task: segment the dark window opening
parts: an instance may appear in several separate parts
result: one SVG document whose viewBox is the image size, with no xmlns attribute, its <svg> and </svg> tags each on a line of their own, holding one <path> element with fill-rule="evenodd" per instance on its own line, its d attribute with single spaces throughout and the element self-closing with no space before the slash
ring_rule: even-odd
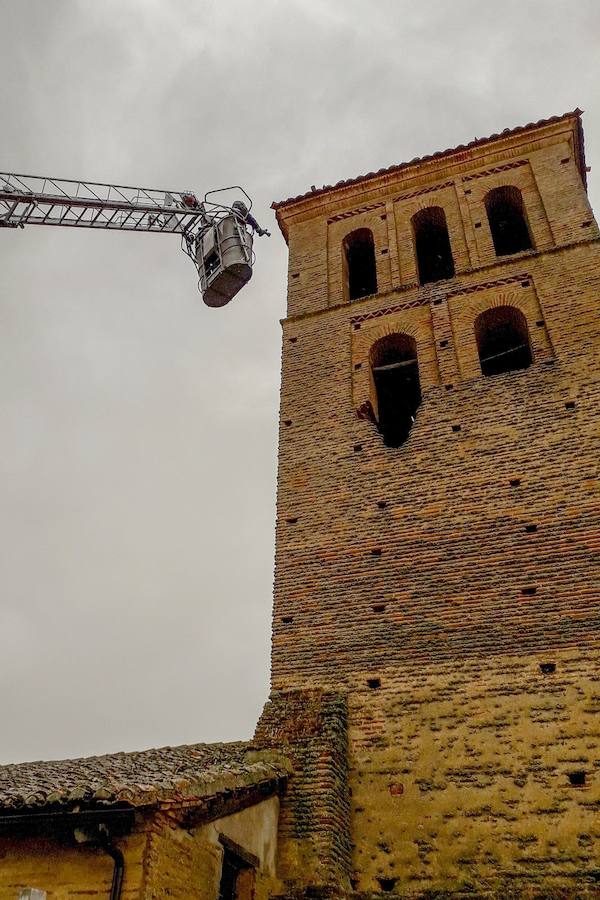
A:
<svg viewBox="0 0 600 900">
<path fill-rule="evenodd" d="M 579 770 L 567 774 L 571 785 L 576 786 L 582 786 L 586 784 L 586 774 L 583 770 Z"/>
<path fill-rule="evenodd" d="M 548 662 L 546 663 L 540 663 L 539 667 L 541 672 L 544 674 L 553 674 L 556 670 L 556 664 L 552 662 Z"/>
<path fill-rule="evenodd" d="M 371 352 L 371 365 L 377 398 L 377 424 L 386 446 L 399 447 L 405 442 L 415 421 L 417 410 L 421 402 L 421 393 L 415 340 L 407 335 L 392 334 L 377 342 Z"/>
<path fill-rule="evenodd" d="M 249 862 L 229 847 L 225 845 L 223 857 L 219 895 L 219 900 L 252 900 L 254 895 L 255 867 Z"/>
<path fill-rule="evenodd" d="M 378 678 L 371 678 L 367 679 L 367 686 L 371 689 L 379 689 L 381 686 L 381 680 Z"/>
<path fill-rule="evenodd" d="M 432 207 L 419 211 L 412 220 L 419 279 L 421 285 L 453 277 L 454 273 L 454 265 L 445 214 L 441 207 Z"/>
<path fill-rule="evenodd" d="M 375 252 L 373 235 L 370 229 L 363 228 L 355 231 L 346 236 L 343 243 L 347 285 L 349 300 L 353 301 L 377 292 L 377 282 Z"/>
<path fill-rule="evenodd" d="M 532 249 L 532 242 L 524 211 L 522 196 L 520 190 L 513 186 L 503 186 L 490 191 L 484 199 L 495 251 L 498 256 L 508 255 Z"/>
<path fill-rule="evenodd" d="M 532 359 L 527 322 L 522 312 L 514 307 L 501 306 L 487 310 L 479 315 L 475 323 L 475 333 L 482 372 L 486 377 L 526 368 L 531 365 Z"/>
<path fill-rule="evenodd" d="M 379 883 L 380 887 L 383 892 L 392 892 L 394 889 L 398 878 L 392 877 L 378 877 L 377 880 Z"/>
</svg>

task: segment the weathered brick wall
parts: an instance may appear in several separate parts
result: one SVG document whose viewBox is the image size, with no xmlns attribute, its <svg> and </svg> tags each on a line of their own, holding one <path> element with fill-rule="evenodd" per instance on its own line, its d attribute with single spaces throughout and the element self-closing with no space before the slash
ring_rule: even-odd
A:
<svg viewBox="0 0 600 900">
<path fill-rule="evenodd" d="M 598 787 L 598 738 L 589 715 L 598 694 L 600 505 L 598 501 L 600 240 L 574 160 L 574 135 L 565 123 L 466 153 L 317 198 L 289 211 L 290 270 L 289 317 L 284 323 L 272 689 L 282 691 L 315 685 L 349 689 L 355 885 L 369 896 L 387 876 L 396 892 L 460 889 L 503 891 L 511 873 L 537 890 L 593 891 L 594 853 L 587 838 Z M 374 341 L 389 332 L 406 332 L 416 339 L 423 400 L 407 444 L 397 449 L 386 448 L 371 421 L 356 414 L 373 395 L 367 354 Z M 480 311 L 502 304 L 517 306 L 526 317 L 535 359 L 530 369 L 488 379 L 480 374 L 473 324 Z M 409 226 L 415 208 L 444 204 L 458 273 L 453 280 L 419 288 Z M 504 183 L 521 188 L 536 250 L 496 260 L 483 205 L 484 193 Z M 371 226 L 377 248 L 379 295 L 350 305 L 344 302 L 338 251 L 345 232 Z M 586 756 L 588 787 L 579 791 L 564 785 L 564 762 Z M 540 681 L 539 661 L 563 661 L 569 656 L 569 683 Z M 544 733 L 560 735 L 560 758 L 543 745 Z M 455 724 L 463 706 L 472 711 L 474 728 Z M 497 705 L 504 757 L 501 762 L 493 722 Z M 544 792 L 556 813 L 541 812 Z M 407 703 L 412 690 L 422 695 L 416 708 Z M 500 688 L 512 671 L 515 679 L 502 695 Z M 391 784 L 402 784 L 404 793 L 391 797 Z M 547 708 L 548 722 L 536 722 L 541 707 Z M 432 727 L 438 709 L 447 717 Z M 463 812 L 449 810 L 455 798 Z"/>
<path fill-rule="evenodd" d="M 421 324 L 412 325 L 415 309 L 392 314 L 394 328 L 417 332 L 418 344 L 430 341 L 421 366 L 424 398 L 408 442 L 399 449 L 386 448 L 373 425 L 355 415 L 363 395 L 352 396 L 352 318 L 359 304 L 285 324 L 273 657 L 273 688 L 286 689 L 319 678 L 415 657 L 424 661 L 473 653 L 567 645 L 592 638 L 597 627 L 599 510 L 597 487 L 599 383 L 597 373 L 598 314 L 593 301 L 600 292 L 600 244 L 594 243 L 500 266 L 502 277 L 515 273 L 534 286 L 545 324 L 540 331 L 538 359 L 530 369 L 489 379 L 469 376 L 462 382 L 454 365 L 451 382 L 435 383 L 435 341 L 427 309 Z M 476 352 L 473 331 L 457 353 L 470 366 Z M 360 305 L 374 311 L 381 302 L 375 298 Z M 480 292 L 494 299 L 493 287 Z M 527 298 L 532 288 L 519 288 Z M 501 284 L 496 296 L 506 295 Z"/>
<path fill-rule="evenodd" d="M 293 769 L 281 807 L 279 827 L 278 876 L 286 889 L 302 890 L 306 887 L 326 889 L 323 896 L 340 896 L 342 891 L 349 886 L 350 866 L 350 809 L 348 787 L 348 756 L 347 709 L 345 697 L 337 693 L 316 690 L 274 693 L 265 707 L 256 729 L 255 740 L 260 747 L 277 747 L 292 761 Z"/>
<path fill-rule="evenodd" d="M 600 770 L 600 680 L 597 657 L 585 652 L 557 650 L 543 654 L 502 655 L 415 667 L 410 665 L 382 670 L 379 690 L 350 684 L 351 752 L 356 889 L 371 892 L 385 879 L 392 880 L 396 891 L 495 889 L 501 895 L 543 886 L 542 897 L 569 891 L 571 896 L 600 896 Z M 583 771 L 586 785 L 572 786 L 568 776 Z M 553 673 L 540 671 L 550 661 L 557 667 Z"/>
</svg>

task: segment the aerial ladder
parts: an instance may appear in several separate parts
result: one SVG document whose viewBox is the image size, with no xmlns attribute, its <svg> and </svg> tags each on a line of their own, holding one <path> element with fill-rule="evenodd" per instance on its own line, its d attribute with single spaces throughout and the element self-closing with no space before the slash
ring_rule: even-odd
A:
<svg viewBox="0 0 600 900">
<path fill-rule="evenodd" d="M 252 203 L 245 191 L 238 186 L 207 192 L 200 201 L 192 191 L 177 192 L 7 173 L 0 173 L 0 227 L 17 228 L 32 224 L 180 235 L 182 249 L 193 261 L 199 276 L 198 285 L 205 303 L 211 307 L 221 307 L 228 303 L 251 278 L 254 260 L 253 234 L 269 236 L 269 232 L 260 227 L 250 212 Z M 237 199 L 229 205 L 217 202 L 219 193 L 237 191 L 246 199 Z"/>
</svg>

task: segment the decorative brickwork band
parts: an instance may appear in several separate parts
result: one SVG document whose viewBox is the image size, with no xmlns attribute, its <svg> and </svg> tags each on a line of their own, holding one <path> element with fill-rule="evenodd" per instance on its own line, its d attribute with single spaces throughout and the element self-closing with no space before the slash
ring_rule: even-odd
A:
<svg viewBox="0 0 600 900">
<path fill-rule="evenodd" d="M 498 166 L 482 171 L 463 176 L 461 181 L 467 182 L 494 174 L 522 167 L 528 164 L 527 160 L 520 160 Z"/>
<path fill-rule="evenodd" d="M 340 221 L 353 216 L 371 211 L 385 206 L 385 202 L 379 202 L 377 203 L 360 207 L 341 213 L 331 217 L 327 220 L 330 223 Z"/>
<path fill-rule="evenodd" d="M 486 282 L 482 282 L 475 284 L 458 288 L 448 293 L 447 298 L 455 296 L 469 294 L 474 292 L 478 292 L 520 282 L 529 282 L 531 276 L 527 273 L 520 273 L 509 277 Z"/>
</svg>

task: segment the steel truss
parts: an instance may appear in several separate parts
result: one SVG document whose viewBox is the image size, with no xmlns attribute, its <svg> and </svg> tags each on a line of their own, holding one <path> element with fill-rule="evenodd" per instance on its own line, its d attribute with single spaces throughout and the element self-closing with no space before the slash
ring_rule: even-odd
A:
<svg viewBox="0 0 600 900">
<path fill-rule="evenodd" d="M 204 200 L 199 202 L 193 193 L 150 189 L 7 173 L 0 173 L 0 227 L 23 227 L 31 224 L 64 226 L 158 233 L 177 233 L 185 236 L 187 243 L 209 225 L 213 224 L 232 211 L 230 207 Z"/>
</svg>

